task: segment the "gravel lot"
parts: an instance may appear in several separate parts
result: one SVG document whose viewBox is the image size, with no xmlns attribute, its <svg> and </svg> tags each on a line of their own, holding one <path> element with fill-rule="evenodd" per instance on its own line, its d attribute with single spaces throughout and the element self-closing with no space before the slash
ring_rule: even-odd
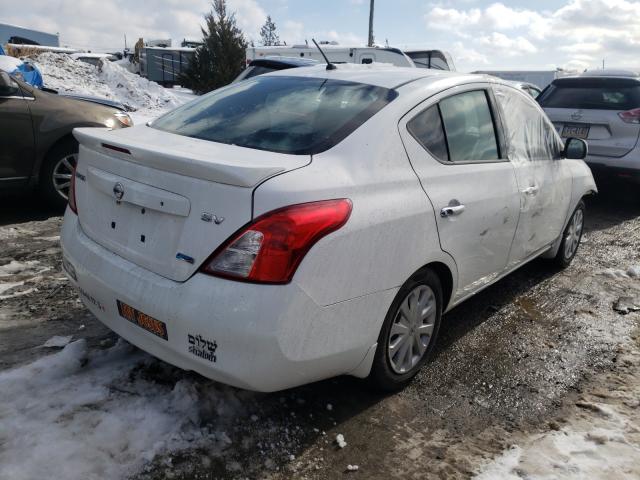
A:
<svg viewBox="0 0 640 480">
<path fill-rule="evenodd" d="M 0 407 L 0 478 L 29 478 L 54 471 L 64 472 L 65 478 L 293 478 L 330 479 L 348 476 L 367 478 L 467 478 L 480 473 L 482 478 L 580 478 L 581 471 L 590 472 L 589 478 L 640 478 L 640 314 L 623 310 L 640 304 L 640 279 L 632 268 L 640 265 L 640 194 L 614 185 L 589 201 L 584 242 L 571 268 L 559 273 L 542 260 L 534 261 L 446 315 L 436 356 L 408 389 L 389 397 L 368 391 L 356 379 L 340 378 L 270 395 L 239 391 L 174 368 L 124 345 L 86 311 L 62 274 L 58 233 L 62 218 L 44 210 L 33 200 L 5 197 L 0 212 Z M 16 454 L 26 448 L 33 449 L 20 470 Z M 69 337 L 56 340 L 60 347 L 42 347 L 52 336 Z M 46 442 L 18 432 L 42 431 Z M 345 438 L 342 449 L 335 440 L 339 433 Z M 100 387 L 86 400 L 81 393 Z M 37 461 L 34 451 L 48 456 Z"/>
</svg>

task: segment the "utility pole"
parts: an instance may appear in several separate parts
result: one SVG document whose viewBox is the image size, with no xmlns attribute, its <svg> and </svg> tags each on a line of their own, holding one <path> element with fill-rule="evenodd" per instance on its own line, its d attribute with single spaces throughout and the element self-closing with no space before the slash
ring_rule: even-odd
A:
<svg viewBox="0 0 640 480">
<path fill-rule="evenodd" d="M 370 3 L 369 27 L 368 41 L 368 45 L 369 47 L 373 47 L 374 43 L 373 24 L 374 14 L 374 0 L 371 0 Z"/>
</svg>

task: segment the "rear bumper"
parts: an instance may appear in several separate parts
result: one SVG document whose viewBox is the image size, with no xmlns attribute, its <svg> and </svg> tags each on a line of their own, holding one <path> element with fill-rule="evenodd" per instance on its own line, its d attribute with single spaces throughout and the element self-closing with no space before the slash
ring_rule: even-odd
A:
<svg viewBox="0 0 640 480">
<path fill-rule="evenodd" d="M 366 376 L 371 365 L 361 365 L 376 342 L 380 326 L 377 322 L 371 323 L 369 331 L 357 331 L 350 319 L 385 317 L 384 306 L 391 302 L 396 290 L 385 291 L 324 307 L 318 305 L 294 283 L 286 285 L 259 285 L 230 281 L 197 273 L 183 284 L 159 276 L 130 262 L 100 246 L 84 234 L 76 216 L 67 209 L 61 235 L 64 260 L 74 272 L 70 277 L 86 307 L 104 324 L 131 343 L 159 358 L 183 369 L 195 371 L 209 378 L 238 387 L 261 391 L 275 391 L 351 372 L 357 369 L 358 376 Z M 166 324 L 167 340 L 147 331 L 120 316 L 117 306 L 117 299 Z"/>
<path fill-rule="evenodd" d="M 612 157 L 589 155 L 585 160 L 595 176 L 617 178 L 623 180 L 631 181 L 635 183 L 640 183 L 640 149 L 634 149 L 623 157 Z"/>
</svg>

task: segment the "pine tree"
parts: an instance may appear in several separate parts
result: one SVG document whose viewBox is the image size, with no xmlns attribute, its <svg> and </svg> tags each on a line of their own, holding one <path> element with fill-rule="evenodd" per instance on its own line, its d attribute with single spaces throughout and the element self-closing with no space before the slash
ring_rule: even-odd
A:
<svg viewBox="0 0 640 480">
<path fill-rule="evenodd" d="M 269 15 L 268 15 L 265 23 L 262 27 L 260 31 L 263 46 L 276 46 L 280 44 L 279 37 L 276 32 L 276 26 Z"/>
<path fill-rule="evenodd" d="M 226 0 L 213 0 L 211 12 L 205 15 L 206 27 L 202 28 L 203 40 L 203 45 L 196 50 L 190 64 L 180 76 L 180 80 L 183 86 L 191 89 L 198 94 L 205 93 L 228 84 L 245 68 L 247 42 L 241 30 L 237 25 L 234 13 L 228 13 L 226 4 Z"/>
</svg>

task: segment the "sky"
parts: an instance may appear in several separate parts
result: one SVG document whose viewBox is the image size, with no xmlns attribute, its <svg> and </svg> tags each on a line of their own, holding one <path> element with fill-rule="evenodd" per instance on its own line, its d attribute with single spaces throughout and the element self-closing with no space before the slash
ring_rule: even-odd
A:
<svg viewBox="0 0 640 480">
<path fill-rule="evenodd" d="M 406 0 L 376 0 L 374 30 L 376 43 L 403 48 L 435 48 L 449 51 L 459 71 L 502 69 L 516 70 L 565 68 L 570 69 L 601 68 L 604 60 L 606 67 L 639 67 L 637 57 L 640 50 L 640 1 L 614 0 L 523 1 L 501 2 L 479 0 L 436 1 Z M 62 45 L 99 50 L 123 48 L 125 34 L 130 46 L 139 38 L 172 38 L 175 46 L 184 38 L 199 38 L 203 15 L 211 9 L 209 0 L 21 0 L 17 9 L 14 2 L 0 0 L 0 22 L 14 24 L 59 33 Z M 281 39 L 289 44 L 302 43 L 310 39 L 335 41 L 348 46 L 366 45 L 370 0 L 227 0 L 229 10 L 235 12 L 237 21 L 248 39 L 259 45 L 259 29 L 269 14 L 274 20 Z"/>
</svg>

